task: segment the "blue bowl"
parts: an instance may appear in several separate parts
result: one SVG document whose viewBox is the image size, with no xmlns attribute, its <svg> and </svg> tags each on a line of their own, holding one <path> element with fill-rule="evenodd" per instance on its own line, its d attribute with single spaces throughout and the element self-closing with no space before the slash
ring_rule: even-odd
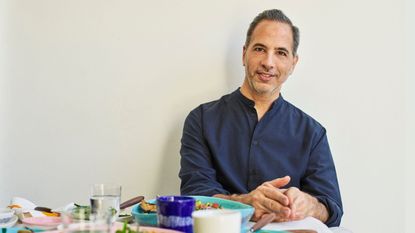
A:
<svg viewBox="0 0 415 233">
<path fill-rule="evenodd" d="M 254 208 L 252 206 L 244 204 L 239 202 L 218 198 L 214 197 L 202 196 L 190 196 L 196 199 L 196 201 L 200 201 L 203 203 L 217 203 L 224 209 L 228 209 L 235 210 L 240 212 L 242 217 L 241 224 L 242 231 L 247 231 L 247 224 L 252 216 L 254 212 Z M 139 203 L 132 208 L 132 214 L 137 222 L 141 225 L 152 226 L 158 226 L 157 217 L 157 213 L 145 213 L 141 208 Z M 153 199 L 148 201 L 150 203 L 155 204 L 157 200 Z"/>
</svg>

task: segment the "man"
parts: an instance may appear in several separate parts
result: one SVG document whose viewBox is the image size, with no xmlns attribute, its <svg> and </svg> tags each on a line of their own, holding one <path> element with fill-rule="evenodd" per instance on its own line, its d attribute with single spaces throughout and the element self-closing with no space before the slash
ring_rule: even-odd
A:
<svg viewBox="0 0 415 233">
<path fill-rule="evenodd" d="M 299 220 L 309 216 L 319 219 L 330 227 L 339 225 L 343 214 L 342 205 L 335 168 L 329 147 L 325 128 L 312 118 L 285 100 L 280 93 L 282 85 L 293 71 L 298 60 L 297 50 L 299 42 L 299 31 L 280 10 L 267 10 L 258 15 L 250 25 L 243 51 L 243 64 L 245 68 L 245 78 L 241 88 L 215 101 L 201 105 L 192 111 L 186 119 L 183 132 L 181 152 L 181 169 L 179 175 L 181 179 L 181 194 L 186 195 L 203 195 L 220 197 L 252 205 L 255 209 L 253 220 L 259 220 L 263 214 L 273 212 L 277 215 L 276 221 L 284 221 Z"/>
</svg>

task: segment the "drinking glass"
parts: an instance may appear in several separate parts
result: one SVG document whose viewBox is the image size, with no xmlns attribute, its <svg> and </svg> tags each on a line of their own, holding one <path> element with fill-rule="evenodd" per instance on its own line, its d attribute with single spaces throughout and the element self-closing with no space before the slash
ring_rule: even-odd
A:
<svg viewBox="0 0 415 233">
<path fill-rule="evenodd" d="M 89 212 L 84 212 L 88 208 L 70 208 L 61 212 L 62 225 L 58 226 L 59 232 L 64 233 L 111 233 L 110 228 L 112 223 L 106 219 L 96 219 L 93 221 L 89 221 L 90 219 Z"/>
<path fill-rule="evenodd" d="M 193 226 L 192 213 L 195 208 L 195 199 L 191 197 L 183 196 L 161 196 L 157 198 L 157 217 L 159 226 L 163 228 L 167 228 L 187 233 L 193 233 Z"/>
<path fill-rule="evenodd" d="M 120 212 L 121 187 L 120 185 L 110 184 L 94 184 L 91 188 L 91 194 L 90 198 L 91 208 L 91 220 L 94 221 L 94 220 L 107 219 L 112 223 L 116 220 Z"/>
</svg>

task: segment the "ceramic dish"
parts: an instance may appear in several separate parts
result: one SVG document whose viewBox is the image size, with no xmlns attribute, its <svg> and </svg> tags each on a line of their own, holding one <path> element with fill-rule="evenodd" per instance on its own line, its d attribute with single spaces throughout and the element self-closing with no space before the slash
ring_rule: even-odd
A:
<svg viewBox="0 0 415 233">
<path fill-rule="evenodd" d="M 18 220 L 18 217 L 14 215 L 6 222 L 1 222 L 0 224 L 0 228 L 6 228 L 14 226 Z"/>
<path fill-rule="evenodd" d="M 241 226 L 242 226 L 242 230 L 246 232 L 247 228 L 247 224 L 249 220 L 252 216 L 254 212 L 254 208 L 251 206 L 242 203 L 224 199 L 212 197 L 202 196 L 191 196 L 197 200 L 195 201 L 200 201 L 203 203 L 218 203 L 223 209 L 227 209 L 236 210 L 240 212 L 242 217 Z M 141 208 L 139 203 L 132 208 L 132 214 L 137 222 L 141 225 L 152 226 L 157 226 L 157 213 L 145 213 Z M 148 201 L 150 203 L 155 204 L 157 200 L 153 199 Z"/>
<path fill-rule="evenodd" d="M 154 227 L 145 227 L 143 226 L 138 229 L 142 232 L 144 232 L 165 233 L 183 233 L 181 232 L 169 229 L 166 229 Z"/>
<path fill-rule="evenodd" d="M 9 208 L 1 208 L 0 211 L 0 224 L 2 224 L 6 223 L 10 221 L 14 215 L 15 211 Z"/>
<path fill-rule="evenodd" d="M 30 218 L 26 218 L 22 219 L 22 222 L 28 227 L 33 227 L 43 229 L 54 229 L 60 224 L 62 223 L 61 218 L 57 217 L 28 217 Z"/>
</svg>

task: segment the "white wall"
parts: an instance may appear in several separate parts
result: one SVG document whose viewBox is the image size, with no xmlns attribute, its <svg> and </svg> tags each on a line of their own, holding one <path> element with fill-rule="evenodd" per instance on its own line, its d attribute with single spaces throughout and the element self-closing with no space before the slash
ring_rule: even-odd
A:
<svg viewBox="0 0 415 233">
<path fill-rule="evenodd" d="M 404 188 L 405 196 L 405 232 L 413 232 L 413 221 L 415 218 L 414 208 L 415 210 L 415 201 L 413 197 L 415 196 L 415 189 L 414 184 L 415 170 L 413 169 L 415 164 L 415 146 L 414 142 L 415 136 L 415 123 L 413 119 L 415 119 L 415 76 L 415 46 L 413 42 L 415 41 L 415 29 L 414 25 L 415 19 L 415 1 L 405 0 L 405 15 L 406 41 L 405 45 L 406 71 L 406 106 L 406 146 L 405 175 L 405 190 Z"/>
<path fill-rule="evenodd" d="M 4 52 L 6 48 L 5 41 L 5 35 L 6 21 L 7 23 L 6 16 L 7 9 L 6 6 L 6 2 L 0 0 L 0 204 L 3 204 L 3 193 L 6 188 L 6 178 L 4 173 L 5 169 L 3 162 L 6 158 L 4 151 L 6 144 L 5 145 L 6 135 L 5 129 L 6 105 L 5 93 L 6 89 L 5 87 L 6 75 L 5 69 L 6 65 L 6 53 Z"/>
<path fill-rule="evenodd" d="M 183 122 L 188 112 L 200 103 L 215 99 L 235 89 L 242 82 L 241 49 L 248 24 L 258 12 L 268 8 L 281 8 L 301 29 L 300 61 L 295 72 L 283 90 L 285 98 L 315 117 L 327 128 L 340 182 L 345 212 L 342 225 L 356 232 L 409 232 L 410 227 L 403 222 L 409 211 L 398 201 L 409 197 L 403 190 L 413 175 L 405 164 L 412 152 L 408 146 L 414 135 L 407 127 L 409 114 L 414 114 L 412 96 L 408 86 L 410 65 L 404 59 L 409 56 L 404 45 L 405 30 L 414 26 L 405 17 L 404 5 L 405 1 L 358 1 L 305 0 L 285 1 L 224 1 L 160 0 L 156 1 L 44 0 L 37 1 L 11 0 L 0 0 L 0 48 L 0 112 L 0 206 L 6 205 L 12 196 L 23 196 L 41 205 L 56 207 L 72 201 L 87 203 L 89 185 L 98 182 L 120 183 L 123 187 L 123 199 L 141 194 L 151 198 L 158 194 L 175 194 L 179 192 L 178 170 L 180 141 Z"/>
</svg>

